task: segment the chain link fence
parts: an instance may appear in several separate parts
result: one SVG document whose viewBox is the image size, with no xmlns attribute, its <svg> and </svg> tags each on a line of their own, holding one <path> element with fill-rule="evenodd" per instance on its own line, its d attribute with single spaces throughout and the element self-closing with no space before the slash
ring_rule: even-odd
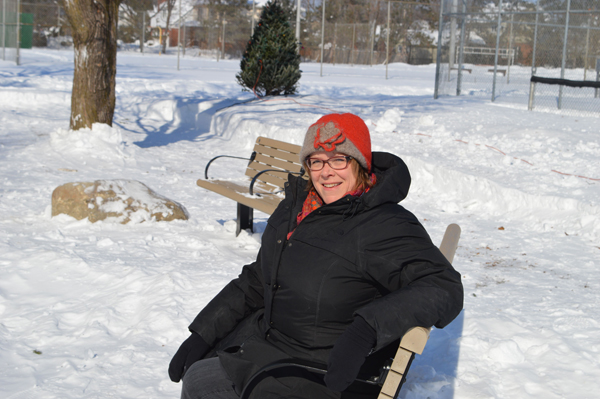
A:
<svg viewBox="0 0 600 399">
<path fill-rule="evenodd" d="M 535 3 L 497 1 L 480 8 L 471 0 L 444 0 L 439 33 L 441 38 L 438 52 L 440 56 L 436 76 L 436 95 L 464 95 L 488 97 L 494 102 L 519 104 L 530 109 L 553 111 L 559 110 L 565 114 L 591 113 L 600 114 L 600 104 L 594 82 L 598 82 L 597 60 L 600 56 L 600 10 L 597 0 L 568 0 L 559 2 L 551 0 L 539 0 Z M 532 77 L 562 79 L 562 83 L 557 81 L 532 82 Z"/>
<path fill-rule="evenodd" d="M 22 14 L 30 16 L 29 20 L 31 21 L 32 28 L 31 45 L 34 47 L 67 48 L 73 45 L 70 30 L 66 20 L 65 10 L 60 4 L 53 0 L 22 0 L 20 3 Z"/>
</svg>

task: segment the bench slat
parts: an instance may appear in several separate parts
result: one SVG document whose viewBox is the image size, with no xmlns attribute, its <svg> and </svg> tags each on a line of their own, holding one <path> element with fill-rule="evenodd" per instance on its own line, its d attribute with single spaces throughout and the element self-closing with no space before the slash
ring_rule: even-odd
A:
<svg viewBox="0 0 600 399">
<path fill-rule="evenodd" d="M 281 141 L 265 137 L 258 137 L 257 140 L 257 144 L 277 148 L 295 154 L 300 154 L 301 146 Z"/>
<path fill-rule="evenodd" d="M 273 185 L 283 190 L 285 184 L 287 181 L 288 172 L 281 172 L 266 172 L 260 175 L 257 180 L 265 182 Z M 261 171 L 265 168 L 255 169 L 251 169 L 249 165 L 249 167 L 246 171 L 246 176 L 252 178 Z"/>
<path fill-rule="evenodd" d="M 275 157 L 283 160 L 292 162 L 296 164 L 299 164 L 298 154 L 278 150 L 274 148 L 256 145 L 254 148 L 257 154 L 263 154 Z"/>
<path fill-rule="evenodd" d="M 199 179 L 197 185 L 204 188 L 231 199 L 242 204 L 261 211 L 267 214 L 272 214 L 281 200 L 279 196 L 272 194 L 261 194 L 260 197 L 252 197 L 248 196 L 248 185 L 243 185 L 228 181 L 211 180 L 210 181 Z"/>
<path fill-rule="evenodd" d="M 264 154 L 257 154 L 255 157 L 254 162 L 263 164 L 268 165 L 268 168 L 275 168 L 295 172 L 300 172 L 301 168 L 302 168 L 300 164 L 291 162 L 289 161 L 285 161 L 275 158 L 263 155 Z"/>
</svg>

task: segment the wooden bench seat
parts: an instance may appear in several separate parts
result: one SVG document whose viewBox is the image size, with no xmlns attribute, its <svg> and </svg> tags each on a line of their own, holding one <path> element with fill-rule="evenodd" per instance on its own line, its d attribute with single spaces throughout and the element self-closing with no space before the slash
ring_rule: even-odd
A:
<svg viewBox="0 0 600 399">
<path fill-rule="evenodd" d="M 237 202 L 237 236 L 241 230 L 253 228 L 253 208 L 271 215 L 283 197 L 284 186 L 288 179 L 288 173 L 304 175 L 304 171 L 299 161 L 300 146 L 264 137 L 258 137 L 252 153 L 249 158 L 234 157 L 223 155 L 211 159 L 207 164 L 205 171 L 205 178 L 197 180 L 197 185 L 231 199 Z M 246 179 L 241 181 L 221 180 L 210 179 L 208 173 L 210 165 L 219 158 L 230 158 L 245 159 L 249 161 L 245 174 Z"/>
</svg>

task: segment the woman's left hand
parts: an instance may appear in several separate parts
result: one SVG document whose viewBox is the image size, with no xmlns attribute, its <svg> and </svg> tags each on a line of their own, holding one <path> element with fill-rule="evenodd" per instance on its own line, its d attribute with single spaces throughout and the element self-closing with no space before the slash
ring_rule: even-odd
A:
<svg viewBox="0 0 600 399">
<path fill-rule="evenodd" d="M 332 390 L 341 392 L 348 388 L 357 377 L 361 367 L 365 360 L 376 343 L 377 332 L 360 316 L 356 316 L 353 322 L 337 340 L 330 354 L 328 365 L 328 370 L 325 376 L 325 382 L 327 387 Z"/>
</svg>

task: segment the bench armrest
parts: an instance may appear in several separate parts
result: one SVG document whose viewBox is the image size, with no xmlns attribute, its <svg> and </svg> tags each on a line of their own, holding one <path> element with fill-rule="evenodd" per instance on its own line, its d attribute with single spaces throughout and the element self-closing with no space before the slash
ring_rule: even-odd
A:
<svg viewBox="0 0 600 399">
<path fill-rule="evenodd" d="M 204 172 L 205 179 L 209 179 L 208 174 L 208 170 L 212 162 L 219 158 L 224 158 L 222 157 L 230 158 L 248 160 L 250 164 L 253 160 L 254 160 L 256 156 L 256 152 L 253 151 L 250 158 L 240 157 L 236 156 L 222 155 L 217 156 L 211 159 L 207 164 L 205 168 L 205 174 Z"/>
<path fill-rule="evenodd" d="M 262 170 L 255 175 L 252 179 L 249 186 L 249 193 L 250 195 L 254 195 L 253 190 L 254 185 L 256 181 L 259 176 L 266 172 L 278 172 L 289 173 L 301 176 L 305 173 L 303 167 L 300 172 L 294 172 L 276 169 L 266 169 Z"/>
</svg>

